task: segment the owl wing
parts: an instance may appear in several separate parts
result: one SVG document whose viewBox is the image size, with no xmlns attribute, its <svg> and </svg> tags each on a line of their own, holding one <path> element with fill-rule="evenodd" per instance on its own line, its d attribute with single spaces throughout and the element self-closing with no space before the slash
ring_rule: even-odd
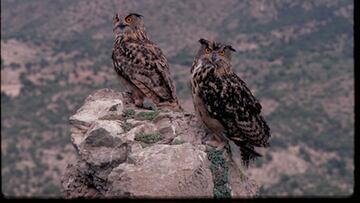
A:
<svg viewBox="0 0 360 203">
<path fill-rule="evenodd" d="M 170 76 L 170 72 L 168 63 L 165 57 L 159 48 L 155 44 L 151 43 L 141 44 L 128 42 L 114 49 L 112 58 L 114 62 L 116 72 L 141 90 L 147 97 L 155 95 L 162 100 L 166 101 L 169 100 L 177 100 L 174 85 Z M 119 65 L 121 64 L 127 64 L 125 65 Z"/>
<path fill-rule="evenodd" d="M 261 105 L 248 88 L 245 83 L 234 73 L 230 73 L 214 79 L 214 85 L 208 85 L 203 89 L 201 97 L 207 107 L 210 116 L 216 119 L 224 126 L 227 131 L 227 135 L 229 138 L 238 142 L 248 142 L 255 146 L 268 146 L 268 138 L 270 134 L 268 126 L 260 114 L 261 110 Z"/>
<path fill-rule="evenodd" d="M 258 100 L 255 97 L 247 86 L 245 82 L 238 77 L 235 73 L 231 73 L 233 74 L 228 75 L 228 79 L 232 85 L 234 89 L 233 90 L 240 93 L 241 94 L 236 97 L 239 99 L 241 99 L 241 105 L 243 106 L 250 111 L 252 111 L 257 114 L 260 114 L 262 107 Z"/>
</svg>

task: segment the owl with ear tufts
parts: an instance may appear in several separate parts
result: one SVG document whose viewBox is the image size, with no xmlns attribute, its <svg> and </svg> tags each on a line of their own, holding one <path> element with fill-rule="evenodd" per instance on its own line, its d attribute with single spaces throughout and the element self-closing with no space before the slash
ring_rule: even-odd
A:
<svg viewBox="0 0 360 203">
<path fill-rule="evenodd" d="M 115 38 L 112 51 L 113 66 L 116 72 L 118 77 L 122 83 L 130 92 L 134 101 L 136 106 L 143 107 L 143 102 L 145 98 L 149 99 L 158 107 L 162 108 L 162 107 L 182 110 L 176 95 L 175 87 L 171 78 L 168 62 L 159 47 L 149 39 L 145 27 L 142 14 L 131 13 L 130 14 L 120 17 L 117 13 L 113 19 L 113 31 Z"/>
<path fill-rule="evenodd" d="M 243 164 L 248 167 L 249 161 L 262 155 L 255 151 L 255 147 L 269 147 L 270 129 L 261 114 L 261 106 L 259 102 L 253 95 L 243 80 L 232 70 L 231 59 L 231 55 L 235 50 L 232 46 L 204 39 L 200 39 L 200 48 L 196 54 L 191 69 L 191 81 L 193 102 L 197 117 L 209 130 L 213 132 L 214 139 L 208 141 L 207 144 L 221 149 L 226 145 L 226 142 L 234 142 L 239 148 Z"/>
</svg>

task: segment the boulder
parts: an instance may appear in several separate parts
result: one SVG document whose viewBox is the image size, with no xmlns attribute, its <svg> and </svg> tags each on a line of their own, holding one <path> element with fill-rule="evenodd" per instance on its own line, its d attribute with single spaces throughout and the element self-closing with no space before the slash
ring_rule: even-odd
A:
<svg viewBox="0 0 360 203">
<path fill-rule="evenodd" d="M 255 182 L 247 177 L 244 170 L 231 162 L 226 150 L 218 151 L 207 146 L 202 142 L 209 134 L 204 129 L 192 113 L 167 109 L 149 110 L 135 107 L 131 97 L 126 93 L 119 92 L 109 89 L 101 89 L 88 96 L 81 108 L 70 118 L 71 130 L 71 141 L 78 153 L 78 159 L 73 163 L 69 163 L 65 172 L 62 177 L 63 194 L 67 198 L 189 198 L 254 197 L 258 191 L 258 187 Z"/>
</svg>

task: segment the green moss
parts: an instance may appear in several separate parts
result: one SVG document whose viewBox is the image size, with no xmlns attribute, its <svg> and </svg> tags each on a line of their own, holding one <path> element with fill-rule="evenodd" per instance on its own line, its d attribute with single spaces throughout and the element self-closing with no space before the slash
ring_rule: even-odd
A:
<svg viewBox="0 0 360 203">
<path fill-rule="evenodd" d="M 133 118 L 135 114 L 136 113 L 134 109 L 127 109 L 123 111 L 123 114 L 125 118 Z"/>
<path fill-rule="evenodd" d="M 136 141 L 140 141 L 148 144 L 157 142 L 158 141 L 162 139 L 162 135 L 158 132 L 155 132 L 151 133 L 138 133 L 135 135 L 135 139 Z"/>
<path fill-rule="evenodd" d="M 220 186 L 214 187 L 214 192 L 213 190 L 214 196 L 214 198 L 231 198 L 231 190 L 226 185 L 222 185 Z"/>
<path fill-rule="evenodd" d="M 170 110 L 168 109 L 160 109 L 157 111 L 165 113 L 170 112 Z"/>
<path fill-rule="evenodd" d="M 176 145 L 177 145 L 185 143 L 185 141 L 179 139 L 175 139 L 177 140 L 173 140 L 175 141 L 171 144 Z"/>
<path fill-rule="evenodd" d="M 245 181 L 246 180 L 246 176 L 245 173 L 242 172 L 242 170 L 239 170 L 240 178 L 241 181 Z"/>
<path fill-rule="evenodd" d="M 211 162 L 210 169 L 212 173 L 213 177 L 214 184 L 213 195 L 214 193 L 214 198 L 231 198 L 231 191 L 229 187 L 228 186 L 228 170 L 229 168 L 227 163 L 224 158 L 223 153 L 223 151 L 217 150 L 209 150 L 208 153 L 208 158 Z"/>
<path fill-rule="evenodd" d="M 223 156 L 223 152 L 219 150 L 209 150 L 208 155 L 209 160 L 211 161 L 212 165 L 216 166 L 220 166 L 225 165 L 225 160 Z"/>
<path fill-rule="evenodd" d="M 133 127 L 133 125 L 125 121 L 125 123 L 124 121 L 121 125 L 122 129 L 126 132 L 130 131 Z"/>
<path fill-rule="evenodd" d="M 142 120 L 152 120 L 159 115 L 159 111 L 152 111 L 148 112 L 139 112 L 136 116 L 137 119 Z"/>
</svg>

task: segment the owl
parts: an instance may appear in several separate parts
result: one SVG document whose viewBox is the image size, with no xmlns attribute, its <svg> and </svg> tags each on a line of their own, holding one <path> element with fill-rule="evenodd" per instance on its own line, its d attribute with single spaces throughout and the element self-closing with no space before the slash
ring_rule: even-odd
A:
<svg viewBox="0 0 360 203">
<path fill-rule="evenodd" d="M 191 69 L 191 75 L 192 97 L 197 118 L 213 133 L 215 139 L 208 141 L 210 145 L 215 146 L 219 149 L 224 147 L 227 142 L 232 141 L 238 146 L 241 153 L 241 158 L 244 165 L 248 167 L 249 161 L 262 155 L 255 151 L 255 147 L 269 147 L 270 130 L 269 127 L 264 119 L 261 115 L 261 105 L 251 92 L 244 81 L 232 70 L 231 59 L 231 53 L 235 51 L 232 46 L 203 39 L 199 40 L 201 46 L 195 56 Z"/>
<path fill-rule="evenodd" d="M 117 13 L 113 19 L 113 31 L 115 38 L 112 51 L 112 56 L 113 66 L 121 82 L 130 92 L 136 106 L 139 107 L 144 107 L 143 102 L 145 98 L 149 99 L 158 107 L 163 107 L 183 110 L 179 104 L 174 85 L 170 75 L 169 65 L 164 55 L 159 47 L 150 40 L 146 32 L 142 15 L 134 13 L 131 13 L 121 18 Z"/>
</svg>

